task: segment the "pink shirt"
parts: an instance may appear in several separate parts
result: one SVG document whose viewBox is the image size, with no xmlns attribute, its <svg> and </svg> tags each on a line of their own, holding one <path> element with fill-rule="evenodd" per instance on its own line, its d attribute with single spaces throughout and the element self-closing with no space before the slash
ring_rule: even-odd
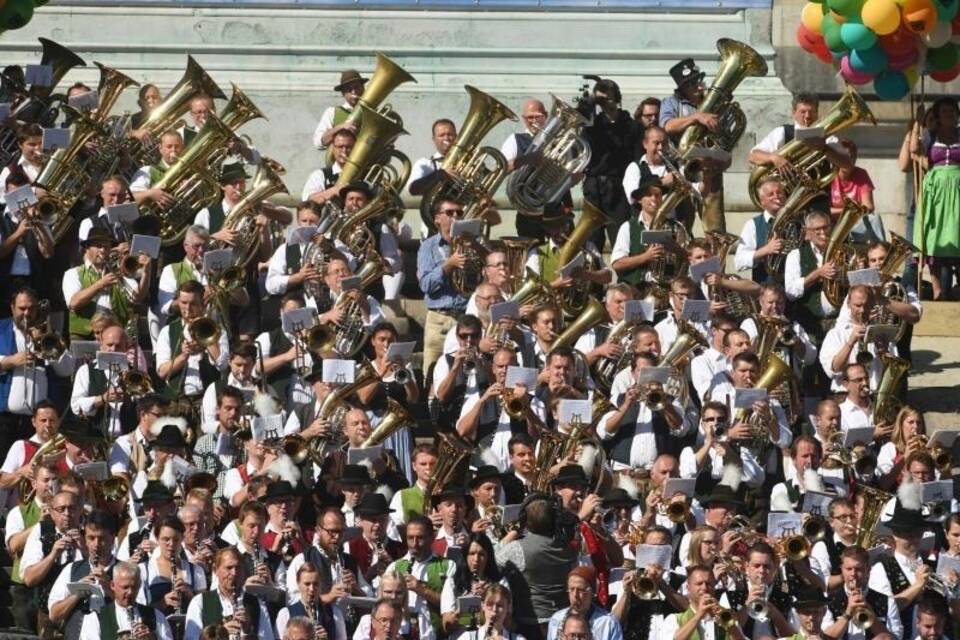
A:
<svg viewBox="0 0 960 640">
<path fill-rule="evenodd" d="M 845 196 L 858 203 L 862 203 L 864 196 L 874 190 L 874 186 L 867 172 L 863 169 L 859 167 L 854 167 L 848 180 L 843 180 L 838 173 L 831 184 L 831 206 L 835 208 L 842 208 L 843 204 L 842 196 Z"/>
</svg>

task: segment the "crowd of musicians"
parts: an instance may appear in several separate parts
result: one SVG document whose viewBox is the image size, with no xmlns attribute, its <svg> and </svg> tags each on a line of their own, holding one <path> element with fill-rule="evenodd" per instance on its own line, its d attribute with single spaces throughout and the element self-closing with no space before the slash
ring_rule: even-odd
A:
<svg viewBox="0 0 960 640">
<path fill-rule="evenodd" d="M 750 151 L 749 195 L 758 208 L 738 236 L 725 231 L 723 178 L 746 122 L 732 96 L 741 79 L 767 73 L 763 60 L 748 45 L 721 39 L 719 71 L 710 83 L 691 58 L 670 67 L 675 93 L 626 110 L 616 81 L 597 77 L 572 104 L 528 99 L 514 111 L 473 86 L 464 120 L 437 118 L 430 133 L 437 152 L 412 162 L 399 151 L 402 121 L 383 99 L 412 76 L 381 54 L 371 78 L 349 69 L 334 88 L 344 102 L 325 111 L 312 137 L 317 161 L 294 208 L 269 203 L 286 190 L 283 166 L 236 130 L 262 113 L 235 85 L 230 101 L 195 60 L 166 96 L 151 84 L 139 85 L 139 113 L 116 113 L 114 102 L 139 83 L 103 64 L 98 88 L 60 83 L 83 59 L 45 39 L 41 64 L 3 69 L 2 91 L 10 112 L 0 131 L 4 212 L 0 221 L 0 285 L 9 304 L 0 315 L 0 486 L 10 578 L 2 623 L 52 639 L 473 640 L 959 639 L 960 505 L 953 497 L 953 432 L 927 433 L 921 408 L 905 403 L 912 328 L 923 312 L 914 279 L 899 276 L 923 254 L 949 266 L 959 229 L 940 229 L 922 251 L 914 245 L 931 227 L 928 214 L 911 242 L 880 226 L 870 182 L 842 130 L 873 115 L 852 89 L 823 114 L 815 95 L 797 95 L 785 120 Z M 904 143 L 917 183 L 941 195 L 956 146 L 957 101 L 944 97 Z M 502 144 L 487 134 L 505 119 L 522 121 Z M 404 198 L 421 201 L 419 225 L 404 221 Z M 406 317 L 407 299 L 423 297 L 425 316 Z M 516 233 L 500 216 L 516 209 Z"/>
</svg>

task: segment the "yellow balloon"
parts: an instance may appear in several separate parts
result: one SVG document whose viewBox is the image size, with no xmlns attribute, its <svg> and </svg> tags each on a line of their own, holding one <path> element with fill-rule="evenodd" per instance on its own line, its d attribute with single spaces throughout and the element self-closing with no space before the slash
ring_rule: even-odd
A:
<svg viewBox="0 0 960 640">
<path fill-rule="evenodd" d="M 899 6 L 892 0 L 867 0 L 863 5 L 861 11 L 862 23 L 879 36 L 890 34 L 898 29 L 901 21 Z"/>
<path fill-rule="evenodd" d="M 814 33 L 821 33 L 821 28 L 823 16 L 823 9 L 822 5 L 814 2 L 809 2 L 802 8 L 801 20 L 802 24 Z"/>
</svg>

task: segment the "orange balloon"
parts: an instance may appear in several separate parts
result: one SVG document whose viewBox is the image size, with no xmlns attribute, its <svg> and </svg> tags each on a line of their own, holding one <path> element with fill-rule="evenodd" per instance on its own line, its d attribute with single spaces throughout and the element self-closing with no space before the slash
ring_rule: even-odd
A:
<svg viewBox="0 0 960 640">
<path fill-rule="evenodd" d="M 931 0 L 906 0 L 903 6 L 902 15 L 903 23 L 913 32 L 919 34 L 925 34 L 932 30 L 936 25 L 938 18 L 938 14 L 936 9 Z"/>
</svg>

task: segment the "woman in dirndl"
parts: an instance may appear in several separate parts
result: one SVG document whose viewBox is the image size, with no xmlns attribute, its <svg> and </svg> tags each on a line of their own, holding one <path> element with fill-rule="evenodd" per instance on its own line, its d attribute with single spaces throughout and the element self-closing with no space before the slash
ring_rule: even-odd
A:
<svg viewBox="0 0 960 640">
<path fill-rule="evenodd" d="M 914 227 L 914 242 L 931 261 L 931 274 L 938 279 L 933 285 L 935 298 L 945 299 L 949 296 L 953 281 L 960 265 L 960 133 L 958 129 L 958 103 L 953 97 L 942 97 L 935 101 L 932 107 L 934 126 L 932 133 L 924 141 L 924 162 L 927 172 L 922 185 L 921 218 Z M 920 140 L 914 139 L 911 152 L 920 153 Z"/>
</svg>

